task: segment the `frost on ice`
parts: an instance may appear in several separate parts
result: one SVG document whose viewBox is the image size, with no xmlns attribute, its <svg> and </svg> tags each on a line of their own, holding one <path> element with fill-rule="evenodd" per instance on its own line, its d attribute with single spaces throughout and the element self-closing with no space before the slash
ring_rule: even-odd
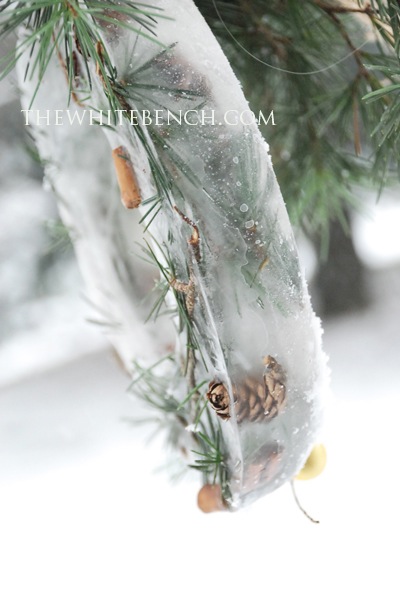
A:
<svg viewBox="0 0 400 598">
<path fill-rule="evenodd" d="M 158 19 L 157 43 L 129 30 L 113 31 L 103 40 L 116 65 L 118 80 L 123 87 L 122 109 L 136 111 L 137 123 L 131 124 L 128 117 L 111 128 L 103 128 L 109 147 L 99 128 L 87 125 L 52 127 L 35 131 L 40 154 L 48 162 L 47 175 L 60 197 L 63 216 L 72 229 L 82 270 L 90 293 L 100 311 L 110 312 L 117 325 L 110 336 L 128 367 L 146 335 L 155 357 L 171 330 L 159 320 L 150 332 L 142 325 L 143 279 L 149 274 L 131 257 L 139 233 L 134 218 L 119 205 L 110 152 L 121 146 L 134 171 L 142 202 L 140 209 L 151 237 L 152 254 L 161 265 L 170 287 L 167 303 L 179 307 L 175 322 L 178 336 L 176 360 L 181 370 L 166 390 L 179 405 L 191 391 L 198 404 L 185 412 L 178 442 L 198 449 L 193 438 L 202 425 L 217 430 L 224 467 L 224 496 L 234 509 L 290 480 L 303 464 L 318 434 L 327 377 L 319 323 L 313 312 L 299 264 L 296 246 L 266 145 L 255 124 L 227 124 L 226 114 L 240 114 L 249 110 L 239 84 L 217 42 L 191 0 L 155 0 L 151 2 L 174 20 Z M 66 107 L 67 91 L 56 59 L 50 68 L 36 98 L 33 108 Z M 102 83 L 91 64 L 93 84 L 91 104 L 105 111 L 109 108 Z M 27 104 L 35 83 L 21 83 Z M 193 391 L 202 380 L 201 391 Z M 152 118 L 142 116 L 149 110 Z"/>
</svg>

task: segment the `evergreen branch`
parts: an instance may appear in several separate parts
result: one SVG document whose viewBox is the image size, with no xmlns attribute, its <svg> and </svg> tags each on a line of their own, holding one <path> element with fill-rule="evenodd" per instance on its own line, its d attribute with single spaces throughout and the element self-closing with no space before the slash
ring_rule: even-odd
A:
<svg viewBox="0 0 400 598">
<path fill-rule="evenodd" d="M 189 467 L 202 472 L 206 482 L 214 483 L 219 480 L 224 498 L 230 497 L 228 486 L 228 472 L 226 460 L 226 449 L 224 445 L 219 423 L 215 424 L 207 408 L 207 422 L 200 419 L 204 409 L 197 415 L 193 425 L 189 406 L 194 394 L 208 381 L 203 381 L 185 397 L 184 401 L 178 402 L 169 392 L 170 379 L 164 375 L 157 373 L 158 367 L 167 360 L 175 361 L 173 355 L 167 355 L 149 367 L 142 367 L 137 361 L 133 362 L 134 368 L 138 374 L 129 387 L 130 390 L 134 389 L 135 393 L 151 410 L 155 410 L 159 415 L 136 420 L 136 423 L 157 423 L 160 429 L 168 429 L 168 440 L 175 448 L 180 445 L 182 433 L 191 433 L 192 440 L 196 443 L 197 448 L 192 450 L 193 454 L 198 456 Z M 199 424 L 201 430 L 196 429 Z M 204 404 L 207 407 L 208 401 Z"/>
<path fill-rule="evenodd" d="M 192 388 L 183 401 L 179 404 L 178 409 L 179 410 L 180 410 L 191 400 L 193 396 L 197 394 L 201 387 L 203 387 L 207 382 L 207 380 L 204 380 Z"/>
<path fill-rule="evenodd" d="M 226 452 L 226 447 L 224 446 L 222 434 L 218 423 L 216 428 L 210 419 L 208 428 L 202 421 L 203 432 L 197 430 L 194 435 L 200 446 L 200 450 L 192 450 L 192 452 L 200 458 L 196 459 L 190 467 L 202 472 L 205 483 L 209 483 L 214 484 L 218 481 L 221 487 L 222 495 L 226 501 L 231 495 L 228 486 L 228 472 Z M 207 413 L 209 417 L 209 409 L 206 409 Z"/>
<path fill-rule="evenodd" d="M 204 433 L 199 431 L 196 435 L 202 447 L 201 451 L 192 450 L 193 453 L 201 457 L 200 459 L 195 459 L 195 463 L 190 466 L 201 471 L 207 476 L 212 476 L 212 483 L 215 483 L 219 473 L 220 468 L 224 466 L 224 456 L 221 450 L 221 437 L 220 430 L 217 430 L 215 437 L 210 437 Z"/>
<path fill-rule="evenodd" d="M 177 310 L 172 313 L 179 316 L 179 333 L 186 329 L 187 333 L 187 350 L 189 355 L 192 350 L 198 350 L 205 366 L 204 359 L 194 326 L 192 319 L 188 313 L 187 306 L 184 298 L 181 293 L 171 285 L 171 281 L 176 278 L 176 272 L 175 267 L 166 247 L 159 244 L 156 239 L 152 238 L 153 243 L 155 244 L 163 258 L 164 263 L 161 263 L 150 244 L 146 241 L 146 247 L 141 247 L 144 253 L 157 268 L 164 280 L 164 284 L 161 287 L 161 296 L 157 299 L 156 303 L 152 308 L 147 320 L 154 314 L 159 315 L 161 306 L 165 299 L 167 292 L 171 290 L 175 298 Z M 185 366 L 185 375 L 188 365 L 188 357 Z"/>
<path fill-rule="evenodd" d="M 173 354 L 168 354 L 156 362 L 152 365 L 144 369 L 137 361 L 134 362 L 135 368 L 139 372 L 139 376 L 133 380 L 128 388 L 130 390 L 139 382 L 145 377 L 148 377 L 153 371 L 157 367 L 162 363 L 168 360 L 173 360 Z"/>
<path fill-rule="evenodd" d="M 400 84 L 393 84 L 386 87 L 375 90 L 365 95 L 363 98 L 366 102 L 374 101 L 383 97 L 396 91 L 400 91 Z"/>
<path fill-rule="evenodd" d="M 285 0 L 197 0 L 198 6 L 221 43 L 256 114 L 262 105 L 274 109 L 277 126 L 261 128 L 271 147 L 274 166 L 292 220 L 314 236 L 316 231 L 327 233 L 330 220 L 338 219 L 346 225 L 346 207 L 356 203 L 354 184 L 365 184 L 373 175 L 383 184 L 390 168 L 397 164 L 400 172 L 399 110 L 397 101 L 400 64 L 400 3 L 381 0 L 340 2 L 336 0 L 306 0 L 301 3 Z M 348 68 L 343 69 L 343 57 Z"/>
<path fill-rule="evenodd" d="M 326 6 L 324 9 L 332 20 L 352 53 L 352 55 L 357 64 L 358 70 L 358 76 L 363 77 L 368 80 L 373 88 L 376 84 L 376 79 L 372 77 L 370 73 L 366 68 L 362 59 L 362 53 L 360 49 L 354 44 L 341 20 L 337 15 L 337 11 L 327 10 Z M 321 3 L 317 2 L 317 5 L 321 7 Z"/>
<path fill-rule="evenodd" d="M 109 54 L 102 41 L 105 30 L 110 27 L 132 30 L 159 45 L 156 35 L 156 18 L 169 18 L 159 9 L 126 0 L 119 2 L 112 0 L 106 2 L 98 0 L 8 0 L 0 9 L 0 39 L 16 32 L 25 25 L 26 35 L 18 45 L 16 49 L 0 60 L 0 78 L 4 78 L 27 51 L 30 56 L 26 76 L 33 76 L 36 72 L 39 87 L 49 63 L 54 53 L 60 53 L 59 45 L 63 47 L 65 52 L 65 70 L 68 76 L 69 92 L 71 96 L 75 78 L 78 76 L 74 52 L 79 53 L 85 65 L 88 82 L 91 89 L 91 76 L 87 65 L 92 60 L 104 79 L 112 109 L 114 104 L 113 91 L 108 79 L 115 80 L 116 70 Z M 102 50 L 100 54 L 98 50 L 100 42 Z M 35 57 L 35 47 L 39 50 Z"/>
<path fill-rule="evenodd" d="M 64 253 L 68 250 L 72 249 L 71 232 L 64 223 L 60 220 L 47 220 L 44 224 L 47 231 L 49 235 L 51 242 L 48 247 L 46 253 L 49 254 L 59 251 Z"/>
</svg>

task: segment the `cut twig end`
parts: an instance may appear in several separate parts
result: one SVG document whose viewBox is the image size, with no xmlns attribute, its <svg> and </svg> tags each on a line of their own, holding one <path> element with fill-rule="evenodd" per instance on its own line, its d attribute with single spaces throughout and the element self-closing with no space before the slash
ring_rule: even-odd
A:
<svg viewBox="0 0 400 598">
<path fill-rule="evenodd" d="M 138 182 L 133 166 L 128 153 L 124 146 L 120 146 L 112 150 L 113 159 L 121 195 L 121 200 L 124 206 L 128 209 L 133 209 L 138 207 L 141 203 L 142 199 Z"/>
<path fill-rule="evenodd" d="M 197 501 L 198 506 L 200 510 L 204 513 L 208 513 L 227 510 L 227 508 L 223 500 L 221 486 L 218 484 L 205 484 L 200 490 L 198 494 Z"/>
</svg>

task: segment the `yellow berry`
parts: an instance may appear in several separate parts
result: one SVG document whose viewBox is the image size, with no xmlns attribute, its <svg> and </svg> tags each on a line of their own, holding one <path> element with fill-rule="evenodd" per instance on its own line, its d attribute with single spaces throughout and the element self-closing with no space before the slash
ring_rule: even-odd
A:
<svg viewBox="0 0 400 598">
<path fill-rule="evenodd" d="M 327 456 L 325 447 L 321 444 L 314 446 L 305 464 L 301 470 L 294 479 L 299 480 L 308 480 L 318 476 L 325 468 Z"/>
</svg>

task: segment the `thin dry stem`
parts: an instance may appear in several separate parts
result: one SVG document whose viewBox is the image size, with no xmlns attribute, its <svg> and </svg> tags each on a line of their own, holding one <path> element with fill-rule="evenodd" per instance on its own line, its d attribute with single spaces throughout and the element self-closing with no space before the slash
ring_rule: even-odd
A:
<svg viewBox="0 0 400 598">
<path fill-rule="evenodd" d="M 350 13 L 358 13 L 371 15 L 375 14 L 369 3 L 362 7 L 350 5 L 348 3 L 339 5 L 335 4 L 336 5 L 329 4 L 321 0 L 313 0 L 314 4 L 326 12 L 333 13 L 343 14 Z"/>
<path fill-rule="evenodd" d="M 175 205 L 174 206 L 175 211 L 181 216 L 181 218 L 193 228 L 193 232 L 191 236 L 188 240 L 188 244 L 192 247 L 193 253 L 197 263 L 201 262 L 200 241 L 199 229 L 196 224 L 191 220 Z"/>
<path fill-rule="evenodd" d="M 69 76 L 68 69 L 63 56 L 58 46 L 55 36 L 54 31 L 52 34 L 52 38 L 55 45 L 56 54 L 61 67 L 64 73 L 67 82 L 69 85 Z M 71 96 L 74 102 L 80 107 L 84 108 L 85 106 L 79 99 L 75 90 L 71 89 Z M 73 62 L 73 68 L 75 74 L 78 63 L 77 58 L 73 51 L 71 58 Z"/>
<path fill-rule="evenodd" d="M 297 496 L 294 486 L 294 482 L 292 479 L 291 482 L 290 481 L 293 496 L 298 507 L 302 512 L 312 523 L 318 524 L 321 522 L 320 521 L 313 518 L 312 518 L 302 506 Z"/>
<path fill-rule="evenodd" d="M 361 144 L 360 135 L 359 118 L 359 114 L 358 101 L 355 93 L 353 91 L 353 120 L 354 142 L 354 147 L 355 153 L 358 157 L 361 153 Z"/>
</svg>

